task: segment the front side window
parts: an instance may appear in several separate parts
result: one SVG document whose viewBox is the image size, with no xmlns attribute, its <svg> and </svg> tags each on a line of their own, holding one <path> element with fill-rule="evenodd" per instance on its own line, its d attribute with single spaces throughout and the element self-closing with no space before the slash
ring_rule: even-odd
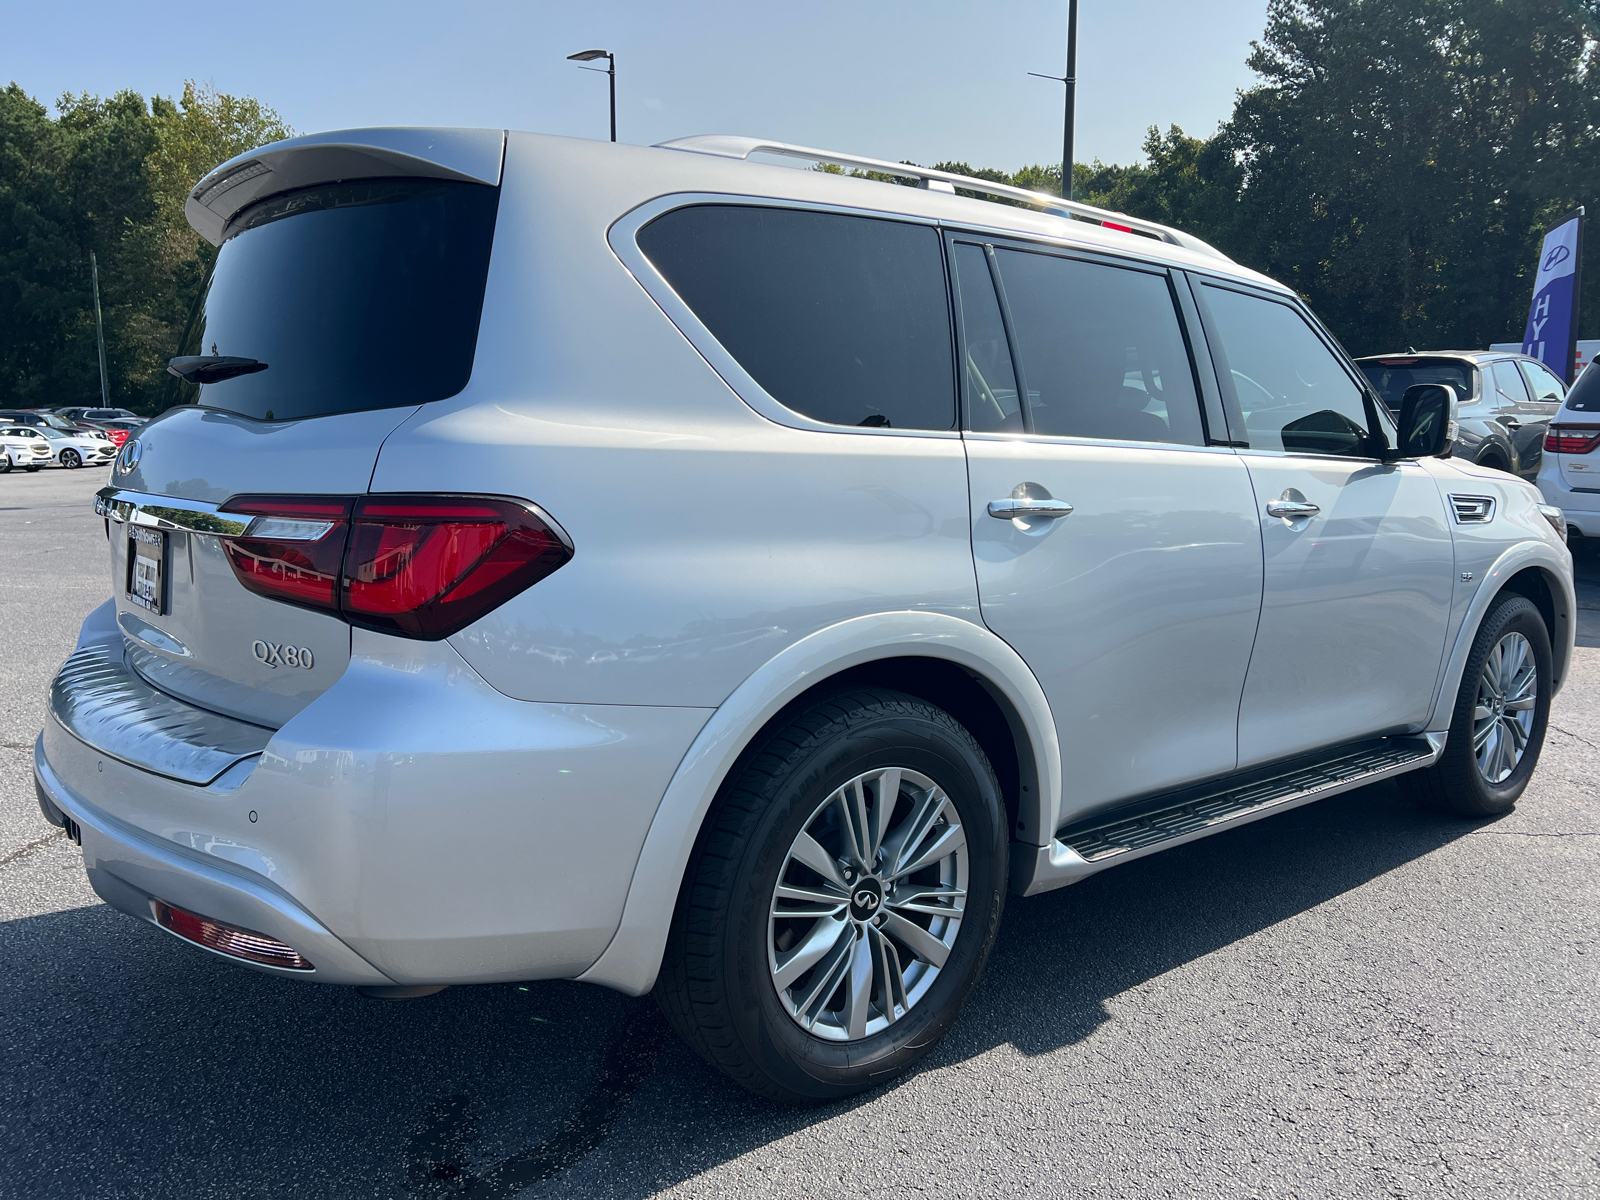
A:
<svg viewBox="0 0 1600 1200">
<path fill-rule="evenodd" d="M 1304 454 L 1377 457 L 1378 447 L 1369 429 L 1363 392 L 1304 318 L 1290 305 L 1205 283 L 1201 288 L 1221 343 L 1212 347 L 1225 387 L 1231 382 L 1250 448 Z"/>
<path fill-rule="evenodd" d="M 1163 274 L 1020 250 L 998 249 L 995 256 L 1016 343 L 1030 429 L 1038 433 L 1100 439 L 1201 445 L 1203 440 L 1194 375 L 1168 280 Z"/>
<path fill-rule="evenodd" d="M 1540 363 L 1524 360 L 1520 363 L 1527 376 L 1535 401 L 1542 403 L 1560 404 L 1563 398 L 1565 390 L 1560 380 L 1550 371 Z"/>
<path fill-rule="evenodd" d="M 699 205 L 672 210 L 644 226 L 637 235 L 638 246 L 692 312 L 756 383 L 787 409 L 827 424 L 915 430 L 949 430 L 956 424 L 949 304 L 939 236 L 933 227 L 882 219 L 763 206 Z"/>
<path fill-rule="evenodd" d="M 198 403 L 258 419 L 279 420 L 420 404 L 457 394 L 470 378 L 484 296 L 499 192 L 492 186 L 432 179 L 371 179 L 312 187 L 264 199 L 233 218 L 180 355 L 244 357 L 267 365 L 263 370 L 199 386 Z M 194 385 L 173 383 L 183 393 L 172 400 L 194 399 Z M 130 415 L 106 410 L 107 418 Z"/>
</svg>

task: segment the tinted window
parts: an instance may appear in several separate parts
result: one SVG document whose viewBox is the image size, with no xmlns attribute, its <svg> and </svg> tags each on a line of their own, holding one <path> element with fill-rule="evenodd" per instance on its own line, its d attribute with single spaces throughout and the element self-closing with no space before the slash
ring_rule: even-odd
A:
<svg viewBox="0 0 1600 1200">
<path fill-rule="evenodd" d="M 1226 380 L 1231 381 L 1251 448 L 1299 453 L 1372 456 L 1375 452 L 1369 441 L 1363 393 L 1303 317 L 1289 305 L 1206 284 L 1202 287 L 1222 345 L 1212 347 Z"/>
<path fill-rule="evenodd" d="M 1032 430 L 1041 433 L 1105 439 L 1199 444 L 1203 443 L 1194 377 L 1169 286 L 1163 275 L 1023 251 L 997 250 L 1001 280 L 1012 323 Z"/>
<path fill-rule="evenodd" d="M 249 357 L 268 364 L 266 370 L 199 387 L 198 403 L 262 419 L 284 419 L 424 403 L 453 395 L 464 387 L 471 373 L 499 190 L 483 185 L 431 180 L 366 180 L 311 188 L 270 198 L 244 210 L 229 227 L 200 306 L 180 353 Z M 174 380 L 175 400 L 193 397 L 196 389 Z"/>
<path fill-rule="evenodd" d="M 1408 358 L 1400 359 L 1366 361 L 1358 364 L 1380 398 L 1392 413 L 1398 414 L 1407 388 L 1420 384 L 1444 384 L 1455 388 L 1459 402 L 1466 402 L 1473 397 L 1473 365 L 1463 360 L 1435 360 Z"/>
<path fill-rule="evenodd" d="M 1524 360 L 1520 364 L 1525 372 L 1535 400 L 1542 403 L 1561 403 L 1565 390 L 1560 380 L 1550 371 L 1541 364 Z"/>
<path fill-rule="evenodd" d="M 1597 373 L 1596 364 L 1592 362 L 1579 376 L 1568 393 L 1565 402 L 1565 408 L 1570 411 L 1600 412 L 1600 373 Z"/>
<path fill-rule="evenodd" d="M 760 386 L 787 408 L 827 424 L 946 430 L 954 426 L 955 404 L 949 309 L 939 237 L 934 228 L 899 222 L 779 208 L 709 205 L 679 209 L 657 218 L 638 233 L 638 245 L 697 317 Z"/>
<path fill-rule="evenodd" d="M 1529 398 L 1525 383 L 1515 363 L 1509 360 L 1499 360 L 1491 364 L 1491 373 L 1499 400 L 1503 403 L 1518 404 L 1526 402 Z"/>
<path fill-rule="evenodd" d="M 979 431 L 1022 432 L 1024 427 L 1010 352 L 985 250 L 979 245 L 960 243 L 954 246 L 954 263 L 963 334 L 963 376 L 969 427 Z"/>
</svg>

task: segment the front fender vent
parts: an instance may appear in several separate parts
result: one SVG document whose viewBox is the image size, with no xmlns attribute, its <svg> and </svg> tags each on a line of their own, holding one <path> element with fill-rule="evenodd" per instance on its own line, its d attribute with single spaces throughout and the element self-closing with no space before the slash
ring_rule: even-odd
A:
<svg viewBox="0 0 1600 1200">
<path fill-rule="evenodd" d="M 1485 523 L 1493 518 L 1495 507 L 1495 500 L 1491 497 L 1453 494 L 1449 497 L 1457 523 Z"/>
</svg>

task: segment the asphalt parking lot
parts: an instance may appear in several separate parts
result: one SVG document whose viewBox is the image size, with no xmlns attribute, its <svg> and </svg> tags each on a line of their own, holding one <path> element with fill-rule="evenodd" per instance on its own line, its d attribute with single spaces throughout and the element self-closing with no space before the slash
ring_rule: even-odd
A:
<svg viewBox="0 0 1600 1200">
<path fill-rule="evenodd" d="M 50 676 L 72 648 L 80 620 L 108 594 L 103 529 L 89 506 L 104 470 L 0 476 L 0 1058 L 0 1196 L 11 1197 L 628 1197 L 1129 1196 L 1325 1197 L 1600 1196 L 1600 555 L 1580 551 L 1584 626 L 1575 673 L 1556 703 L 1542 764 L 1518 811 L 1494 823 L 1464 823 L 1415 810 L 1392 785 L 1377 785 L 1115 870 L 1074 888 L 1011 905 L 991 967 L 957 1029 L 910 1079 L 843 1105 L 807 1110 L 776 1106 L 737 1091 L 664 1032 L 651 1004 L 571 982 L 471 987 L 396 1005 L 238 969 L 105 907 L 86 885 L 78 850 L 41 820 L 32 791 L 31 756 Z"/>
</svg>

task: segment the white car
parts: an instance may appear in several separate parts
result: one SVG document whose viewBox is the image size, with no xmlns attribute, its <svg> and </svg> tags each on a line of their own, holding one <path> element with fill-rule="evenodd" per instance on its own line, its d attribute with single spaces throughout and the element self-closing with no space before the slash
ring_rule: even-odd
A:
<svg viewBox="0 0 1600 1200">
<path fill-rule="evenodd" d="M 31 472 L 36 471 L 53 461 L 53 452 L 50 444 L 41 431 L 33 426 L 0 426 L 0 442 L 5 445 L 7 452 L 7 461 L 1 470 L 8 472 L 15 466 Z"/>
<path fill-rule="evenodd" d="M 116 457 L 117 449 L 108 438 L 95 436 L 89 433 L 68 432 L 49 425 L 43 425 L 35 428 L 48 441 L 53 461 L 63 468 L 74 469 L 84 466 L 101 466 L 109 464 Z"/>
<path fill-rule="evenodd" d="M 192 340 L 168 366 L 191 395 L 126 442 L 96 509 L 107 519 L 109 593 L 55 679 L 34 762 L 42 811 L 80 841 L 90 882 L 108 903 L 193 945 L 273 974 L 405 998 L 453 985 L 560 977 L 659 997 L 674 1026 L 705 1058 L 751 1089 L 792 1100 L 832 1099 L 894 1078 L 950 1028 L 984 967 L 1006 903 L 1344 790 L 1395 776 L 1433 805 L 1480 819 L 1510 810 L 1536 767 L 1551 702 L 1573 660 L 1575 596 L 1560 514 L 1524 479 L 1450 458 L 1458 398 L 1438 382 L 1405 390 L 1396 421 L 1295 293 L 1175 229 L 939 171 L 738 137 L 700 137 L 648 148 L 491 130 L 363 129 L 276 142 L 217 167 L 187 198 L 188 221 L 220 249 Z M 919 181 L 919 188 L 746 161 L 780 154 Z"/>
<path fill-rule="evenodd" d="M 1563 511 L 1571 535 L 1600 539 L 1600 454 L 1594 453 L 1600 445 L 1600 370 L 1592 362 L 1574 383 L 1550 425 L 1544 444 L 1544 454 L 1537 482 L 1547 502 Z"/>
</svg>

